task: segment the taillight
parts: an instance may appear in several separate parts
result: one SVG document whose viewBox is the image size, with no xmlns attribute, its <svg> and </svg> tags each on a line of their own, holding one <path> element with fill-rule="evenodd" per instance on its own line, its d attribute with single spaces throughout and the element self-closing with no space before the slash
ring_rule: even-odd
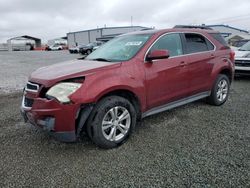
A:
<svg viewBox="0 0 250 188">
<path fill-rule="evenodd" d="M 233 63 L 235 59 L 235 52 L 232 50 L 231 49 L 230 55 L 230 59 Z"/>
</svg>

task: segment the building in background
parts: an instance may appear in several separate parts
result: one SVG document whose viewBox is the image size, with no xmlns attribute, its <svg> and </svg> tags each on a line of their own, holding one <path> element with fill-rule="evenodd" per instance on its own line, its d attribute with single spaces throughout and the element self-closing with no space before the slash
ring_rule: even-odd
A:
<svg viewBox="0 0 250 188">
<path fill-rule="evenodd" d="M 41 39 L 26 35 L 22 35 L 24 36 L 20 36 L 12 38 L 7 40 L 8 50 L 11 51 L 23 51 L 34 50 L 36 48 L 40 48 L 41 46 Z"/>
<path fill-rule="evenodd" d="M 222 35 L 222 36 L 226 37 L 237 35 L 249 35 L 249 32 L 245 30 L 241 29 L 226 25 L 221 24 L 219 25 L 205 25 L 205 26 L 217 31 L 219 31 Z"/>
<path fill-rule="evenodd" d="M 152 29 L 150 28 L 139 26 L 126 26 L 124 27 L 107 27 L 94 29 L 81 31 L 67 33 L 68 46 L 71 47 L 86 44 L 97 41 L 101 41 L 105 42 L 113 38 L 118 35 L 130 32 L 148 29 Z"/>
<path fill-rule="evenodd" d="M 8 44 L 6 43 L 0 43 L 0 51 L 8 51 Z"/>
</svg>

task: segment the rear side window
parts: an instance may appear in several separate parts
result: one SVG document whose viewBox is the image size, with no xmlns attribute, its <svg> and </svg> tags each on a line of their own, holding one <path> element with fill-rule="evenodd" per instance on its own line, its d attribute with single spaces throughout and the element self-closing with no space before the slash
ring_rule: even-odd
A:
<svg viewBox="0 0 250 188">
<path fill-rule="evenodd" d="M 220 33 L 210 33 L 211 36 L 225 47 L 229 47 L 228 43 L 227 43 L 223 37 L 222 37 Z"/>
<path fill-rule="evenodd" d="M 214 48 L 213 44 L 207 39 L 203 36 L 198 34 L 188 33 L 186 35 L 185 33 L 186 43 L 186 50 L 188 54 L 193 53 L 195 53 L 200 52 L 213 50 Z"/>
</svg>

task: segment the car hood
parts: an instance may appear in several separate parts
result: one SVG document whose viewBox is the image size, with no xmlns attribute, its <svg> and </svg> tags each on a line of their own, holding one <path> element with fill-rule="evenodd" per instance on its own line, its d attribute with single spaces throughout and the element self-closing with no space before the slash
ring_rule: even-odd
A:
<svg viewBox="0 0 250 188">
<path fill-rule="evenodd" d="M 235 51 L 235 58 L 236 58 L 240 57 L 238 58 L 243 57 L 247 55 L 250 54 L 250 51 Z"/>
<path fill-rule="evenodd" d="M 85 76 L 89 74 L 92 74 L 98 71 L 119 67 L 122 63 L 113 63 L 100 61 L 80 60 L 72 60 L 74 61 L 69 61 L 52 65 L 50 66 L 43 67 L 38 69 L 31 74 L 29 78 L 29 81 L 44 85 L 45 87 L 49 87 L 54 84 L 63 80 L 79 77 L 81 77 Z"/>
</svg>

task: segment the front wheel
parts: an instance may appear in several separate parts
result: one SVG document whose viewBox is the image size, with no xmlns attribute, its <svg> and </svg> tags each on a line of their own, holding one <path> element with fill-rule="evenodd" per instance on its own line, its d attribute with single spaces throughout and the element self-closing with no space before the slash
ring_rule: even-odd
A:
<svg viewBox="0 0 250 188">
<path fill-rule="evenodd" d="M 127 99 L 117 96 L 111 96 L 105 98 L 99 102 L 91 114 L 88 121 L 87 130 L 89 136 L 95 144 L 102 148 L 113 148 L 118 146 L 125 142 L 129 135 L 133 129 L 136 123 L 136 113 L 135 109 L 131 103 Z"/>
<path fill-rule="evenodd" d="M 212 104 L 213 105 L 219 106 L 226 102 L 226 101 L 228 98 L 230 86 L 230 82 L 228 77 L 226 75 L 222 74 L 220 74 L 217 78 L 213 87 L 211 91 L 211 95 L 208 98 L 208 103 Z"/>
</svg>

